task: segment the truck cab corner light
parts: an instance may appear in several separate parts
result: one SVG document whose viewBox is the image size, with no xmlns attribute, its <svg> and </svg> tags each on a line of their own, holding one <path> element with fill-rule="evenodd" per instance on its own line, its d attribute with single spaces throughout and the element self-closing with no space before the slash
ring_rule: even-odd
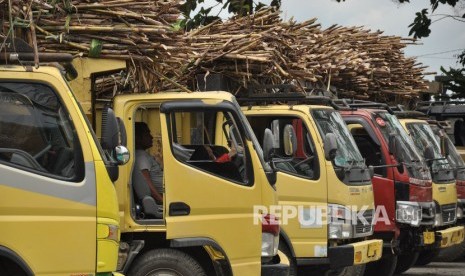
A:
<svg viewBox="0 0 465 276">
<path fill-rule="evenodd" d="M 102 224 L 98 224 L 97 231 L 97 237 L 100 239 L 105 239 L 112 240 L 118 242 L 119 240 L 119 226 L 115 225 Z"/>
</svg>

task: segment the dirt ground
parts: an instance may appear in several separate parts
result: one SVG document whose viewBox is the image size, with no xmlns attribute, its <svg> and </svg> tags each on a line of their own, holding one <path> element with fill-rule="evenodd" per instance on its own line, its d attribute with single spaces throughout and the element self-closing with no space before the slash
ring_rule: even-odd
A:
<svg viewBox="0 0 465 276">
<path fill-rule="evenodd" d="M 405 276 L 415 276 L 413 275 L 431 276 L 435 275 L 446 276 L 465 275 L 465 260 L 460 262 L 452 262 L 447 263 L 443 262 L 433 262 L 426 266 L 422 267 L 414 267 L 400 275 Z"/>
</svg>

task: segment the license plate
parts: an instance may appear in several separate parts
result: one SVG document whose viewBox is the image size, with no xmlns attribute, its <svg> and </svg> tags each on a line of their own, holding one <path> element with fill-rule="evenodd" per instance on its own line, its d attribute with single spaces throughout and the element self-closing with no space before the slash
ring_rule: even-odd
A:
<svg viewBox="0 0 465 276">
<path fill-rule="evenodd" d="M 423 232 L 423 238 L 424 244 L 433 244 L 435 241 L 435 237 L 434 232 Z"/>
<path fill-rule="evenodd" d="M 380 248 L 378 243 L 374 243 L 376 244 L 370 244 L 368 245 L 368 249 L 367 256 L 371 258 L 372 257 L 376 256 L 379 251 L 380 253 Z"/>
</svg>

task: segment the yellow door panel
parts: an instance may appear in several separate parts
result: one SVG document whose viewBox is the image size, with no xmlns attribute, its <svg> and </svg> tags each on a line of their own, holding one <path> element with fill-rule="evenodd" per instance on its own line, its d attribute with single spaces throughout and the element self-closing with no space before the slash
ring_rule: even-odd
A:
<svg viewBox="0 0 465 276">
<path fill-rule="evenodd" d="M 173 129 L 167 125 L 167 116 L 163 112 L 160 117 L 161 121 L 163 154 L 164 158 L 165 208 L 165 219 L 168 239 L 185 238 L 207 238 L 216 242 L 225 252 L 230 262 L 235 275 L 258 275 L 260 271 L 261 241 L 261 225 L 258 221 L 254 221 L 254 207 L 262 203 L 261 186 L 249 177 L 249 184 L 232 181 L 228 178 L 229 172 L 219 171 L 211 172 L 208 168 L 221 168 L 212 160 L 191 160 L 179 161 L 172 151 L 170 141 L 176 141 L 186 147 L 191 146 L 195 148 L 192 156 L 198 156 L 198 151 L 204 150 L 204 145 L 194 145 L 194 143 L 209 141 L 212 147 L 217 142 L 212 140 L 216 137 L 197 124 L 204 119 L 199 120 L 197 116 L 177 116 L 170 119 L 182 117 L 182 120 L 176 120 L 176 132 L 181 131 L 182 137 L 170 138 L 169 133 L 163 130 Z M 247 141 L 244 146 L 249 149 L 253 148 L 251 142 Z M 188 134 L 193 139 L 188 139 Z M 221 128 L 221 124 L 215 128 Z"/>
<path fill-rule="evenodd" d="M 0 182 L 0 192 L 2 199 L 0 203 L 0 244 L 14 251 L 24 259 L 36 275 L 51 274 L 58 272 L 65 274 L 71 274 L 82 273 L 87 274 L 95 272 L 96 248 L 96 227 L 95 206 L 84 204 L 46 195 L 4 186 Z M 0 174 L 3 171 L 0 165 Z"/>
</svg>

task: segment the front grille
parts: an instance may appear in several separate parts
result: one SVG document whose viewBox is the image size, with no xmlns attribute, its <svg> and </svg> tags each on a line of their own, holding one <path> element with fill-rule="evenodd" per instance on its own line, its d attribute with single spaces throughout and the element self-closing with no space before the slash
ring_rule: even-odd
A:
<svg viewBox="0 0 465 276">
<path fill-rule="evenodd" d="M 364 217 L 366 221 L 363 221 L 357 218 L 357 223 L 355 226 L 355 237 L 359 237 L 368 236 L 372 234 L 373 228 L 372 223 L 373 225 L 373 215 L 374 211 L 372 210 L 367 210 L 363 213 L 363 217 Z"/>
<path fill-rule="evenodd" d="M 456 220 L 456 204 L 449 204 L 445 205 L 442 205 L 441 208 L 443 224 L 445 225 L 454 223 Z"/>
<path fill-rule="evenodd" d="M 434 224 L 435 214 L 435 207 L 433 202 L 427 202 L 423 203 L 419 203 L 421 208 L 421 211 L 422 215 L 420 224 L 423 225 L 432 225 Z"/>
</svg>

